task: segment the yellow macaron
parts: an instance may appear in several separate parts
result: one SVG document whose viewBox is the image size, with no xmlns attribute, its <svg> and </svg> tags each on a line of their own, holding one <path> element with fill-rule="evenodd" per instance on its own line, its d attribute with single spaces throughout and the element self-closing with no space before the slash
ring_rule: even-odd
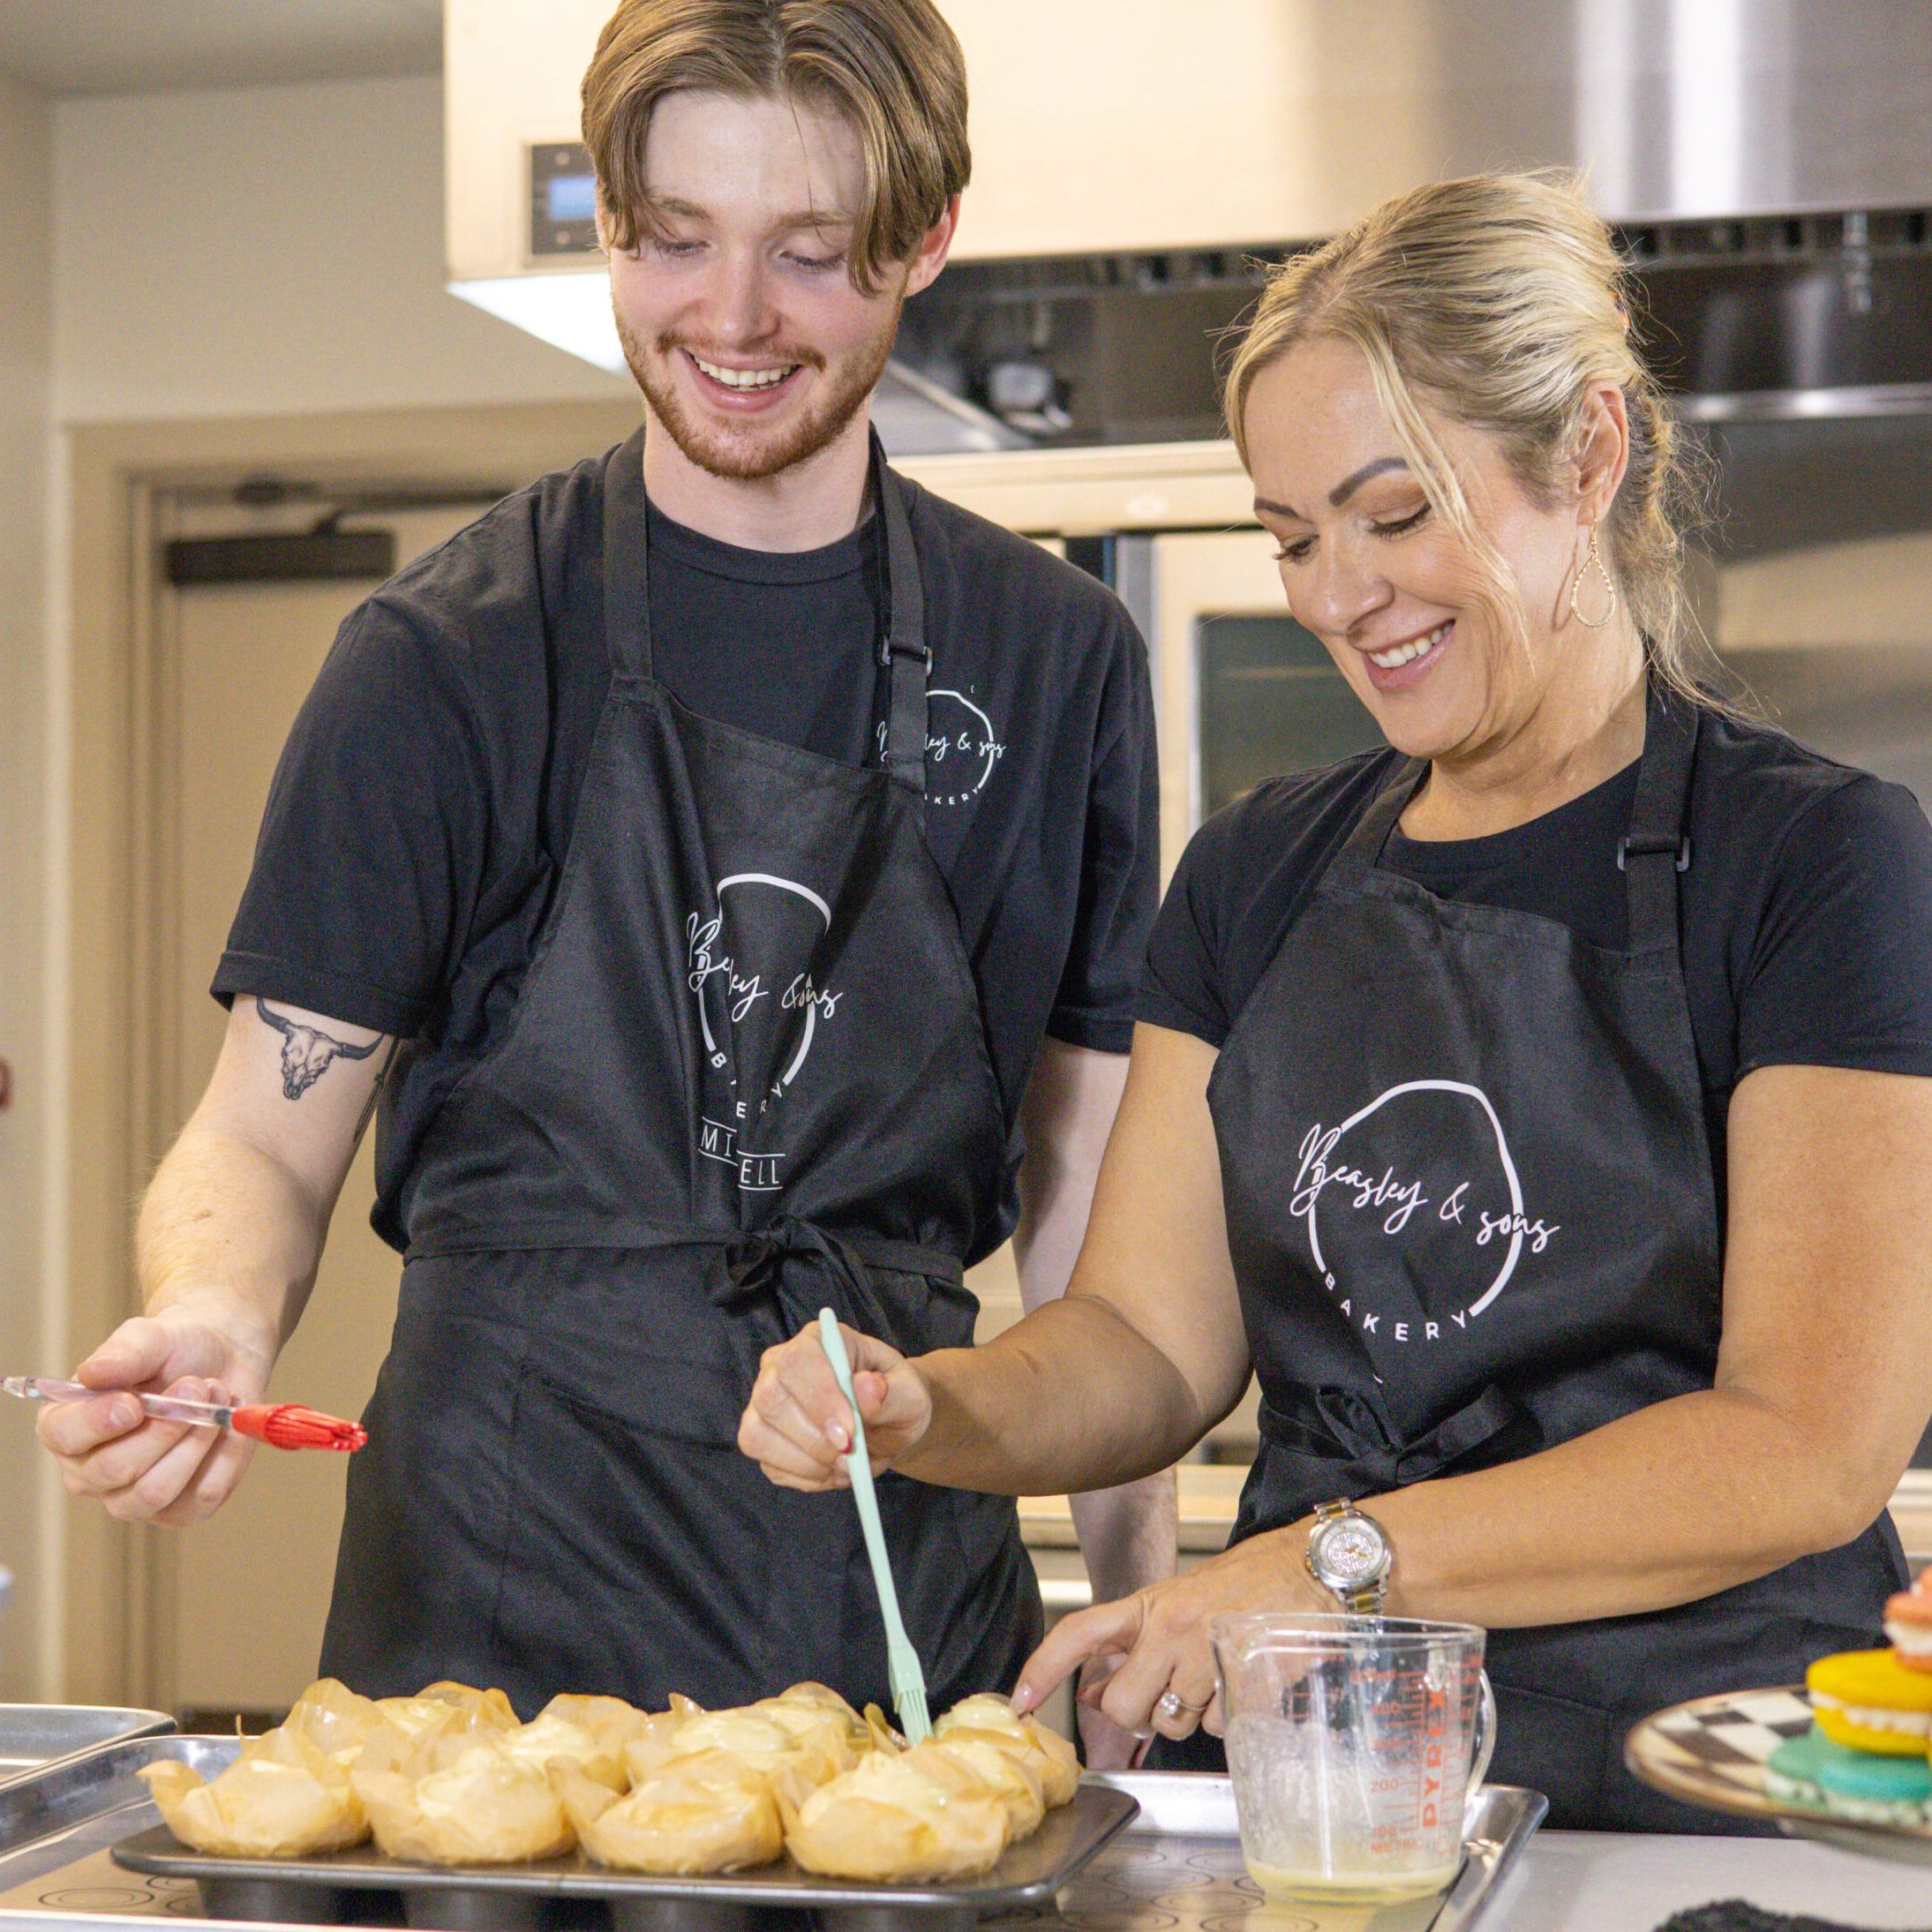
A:
<svg viewBox="0 0 1932 1932">
<path fill-rule="evenodd" d="M 1932 1725 L 1932 1673 L 1905 1669 L 1889 1649 L 1836 1653 L 1815 1660 L 1807 1671 L 1807 1688 L 1818 1727 L 1832 1740 L 1857 1750 L 1898 1756 L 1926 1755 Z"/>
</svg>

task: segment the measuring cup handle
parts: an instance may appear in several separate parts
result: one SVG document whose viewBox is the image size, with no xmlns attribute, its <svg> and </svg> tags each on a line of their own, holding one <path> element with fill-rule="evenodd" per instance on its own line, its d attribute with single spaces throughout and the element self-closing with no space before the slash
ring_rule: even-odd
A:
<svg viewBox="0 0 1932 1932">
<path fill-rule="evenodd" d="M 1494 1749 L 1498 1722 L 1496 1703 L 1486 1669 L 1479 1672 L 1479 1700 L 1471 1770 L 1466 1789 L 1465 1802 L 1474 1800 L 1483 1785 Z"/>
</svg>

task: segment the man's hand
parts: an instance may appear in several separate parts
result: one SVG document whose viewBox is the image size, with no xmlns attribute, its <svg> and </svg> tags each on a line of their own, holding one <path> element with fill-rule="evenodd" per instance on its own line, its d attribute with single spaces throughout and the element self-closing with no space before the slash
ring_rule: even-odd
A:
<svg viewBox="0 0 1932 1932">
<path fill-rule="evenodd" d="M 171 1312 L 159 1318 L 139 1317 L 124 1323 L 76 1370 L 76 1379 L 103 1392 L 100 1399 L 49 1405 L 38 1417 L 37 1433 L 59 1462 L 68 1493 L 98 1498 L 110 1515 L 122 1521 L 184 1526 L 207 1519 L 233 1492 L 254 1445 L 232 1432 L 150 1419 L 122 1390 L 172 1394 L 184 1399 L 240 1403 L 255 1401 L 266 1387 L 270 1363 L 211 1324 Z"/>
<path fill-rule="evenodd" d="M 740 1427 L 739 1446 L 775 1484 L 808 1492 L 848 1487 L 850 1482 L 842 1458 L 853 1447 L 852 1414 L 827 1359 L 816 1324 L 766 1352 Z M 841 1325 L 873 1471 L 883 1470 L 921 1440 L 931 1421 L 930 1394 L 915 1367 L 886 1344 Z"/>
<path fill-rule="evenodd" d="M 264 1395 L 274 1362 L 312 1289 L 327 1223 L 395 1043 L 325 1017 L 244 997 L 237 1000 L 207 1091 L 150 1183 L 136 1229 L 137 1273 L 147 1314 L 123 1323 L 75 1372 L 102 1397 L 51 1406 L 38 1419 L 40 1439 L 57 1459 L 69 1493 L 97 1498 L 117 1519 L 185 1526 L 210 1516 L 235 1489 L 252 1447 L 231 1432 L 150 1420 L 120 1390 L 245 1404 Z"/>
</svg>

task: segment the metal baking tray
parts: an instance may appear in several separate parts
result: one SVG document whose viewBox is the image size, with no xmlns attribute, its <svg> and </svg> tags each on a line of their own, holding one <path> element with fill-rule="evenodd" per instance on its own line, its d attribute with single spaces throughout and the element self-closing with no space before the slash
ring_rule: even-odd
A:
<svg viewBox="0 0 1932 1932">
<path fill-rule="evenodd" d="M 1285 1932 L 1318 1924 L 1289 1904 L 1265 1900 L 1243 1864 L 1231 1782 L 1222 1775 L 1137 1772 L 1087 1780 L 1111 1785 L 1135 1794 L 1141 1808 L 1127 1838 L 1098 1859 L 1061 1895 L 1059 1915 L 1069 1924 L 1117 1932 L 1239 1932 L 1244 1925 Z M 1548 1809 L 1544 1794 L 1520 1786 L 1486 1785 L 1465 1813 L 1463 1864 L 1447 1892 L 1376 1908 L 1342 1907 L 1342 1919 L 1366 1932 L 1474 1932 Z"/>
<path fill-rule="evenodd" d="M 162 1757 L 180 1759 L 210 1778 L 234 1758 L 235 1739 L 177 1736 L 130 1741 L 75 1762 L 48 1785 L 0 1793 L 0 1932 L 60 1932 L 86 1926 L 109 1932 L 138 1917 L 213 1928 L 194 1883 L 184 1878 L 139 1875 L 109 1861 L 109 1848 L 154 1826 L 157 1815 L 136 1770 Z M 1140 1811 L 1045 1904 L 994 1908 L 984 1927 L 1034 1932 L 1233 1932 L 1253 1920 L 1261 1897 L 1243 1868 L 1229 1781 L 1199 1774 L 1133 1773 L 1088 1780 L 1082 1789 L 1117 1792 L 1137 1801 Z M 1546 1808 L 1539 1794 L 1494 1785 L 1485 1790 L 1470 1810 L 1463 1869 L 1447 1894 L 1376 1914 L 1373 1932 L 1476 1932 L 1507 1872 Z M 609 1913 L 588 1890 L 549 1901 L 543 1910 L 550 1932 L 611 1932 Z M 405 1895 L 394 1891 L 335 1895 L 361 1926 L 405 1924 Z M 865 1889 L 876 1932 L 890 1920 L 903 1932 L 946 1932 L 919 1908 L 895 1907 L 885 1895 Z M 805 1926 L 758 1914 L 762 1926 Z M 687 1881 L 707 1889 L 729 1881 Z M 596 1873 L 606 1883 L 622 1875 Z"/>
<path fill-rule="evenodd" d="M 255 1861 L 208 1855 L 184 1849 L 165 1825 L 156 1824 L 114 1846 L 115 1863 L 135 1873 L 196 1881 L 210 1918 L 330 1925 L 352 1916 L 352 1892 L 401 1893 L 405 1923 L 451 1932 L 542 1932 L 552 1901 L 597 1900 L 607 1906 L 614 1932 L 747 1932 L 756 1909 L 811 1910 L 825 1932 L 880 1932 L 915 1913 L 920 1927 L 969 1926 L 984 1915 L 1051 1905 L 1058 1890 L 1132 1818 L 1139 1807 L 1129 1791 L 1086 1784 L 982 1876 L 951 1883 L 894 1884 L 831 1880 L 807 1873 L 786 1857 L 740 1873 L 699 1877 L 661 1876 L 612 1870 L 575 1856 L 514 1866 L 440 1868 L 396 1860 L 368 1847 L 305 1860 Z"/>
<path fill-rule="evenodd" d="M 138 1772 L 141 1766 L 167 1758 L 179 1759 L 209 1778 L 234 1760 L 240 1740 L 174 1734 L 131 1739 L 77 1753 L 0 1785 L 0 1895 L 16 1900 L 47 1875 L 66 1868 L 153 1823 L 158 1815 Z"/>
<path fill-rule="evenodd" d="M 162 1712 L 126 1708 L 56 1705 L 0 1704 L 0 1785 L 41 1772 L 67 1757 L 125 1739 L 161 1734 L 175 1730 L 174 1720 Z"/>
</svg>

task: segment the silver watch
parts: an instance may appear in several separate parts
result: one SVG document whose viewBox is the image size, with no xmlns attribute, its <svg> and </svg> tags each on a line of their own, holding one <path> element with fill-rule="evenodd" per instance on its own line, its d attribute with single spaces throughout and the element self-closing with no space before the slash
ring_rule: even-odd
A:
<svg viewBox="0 0 1932 1932">
<path fill-rule="evenodd" d="M 1357 1615 L 1380 1615 L 1393 1565 L 1392 1547 L 1382 1526 L 1344 1497 L 1320 1503 L 1316 1508 L 1304 1559 L 1307 1570 L 1315 1582 L 1334 1594 L 1347 1612 Z"/>
</svg>

